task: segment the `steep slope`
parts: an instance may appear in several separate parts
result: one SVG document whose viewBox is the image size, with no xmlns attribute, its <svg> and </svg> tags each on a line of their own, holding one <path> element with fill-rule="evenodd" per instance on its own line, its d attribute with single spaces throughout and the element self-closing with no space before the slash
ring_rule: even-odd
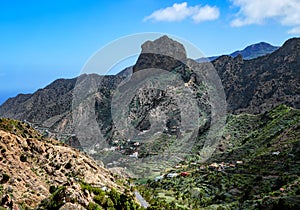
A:
<svg viewBox="0 0 300 210">
<path fill-rule="evenodd" d="M 243 60 L 241 56 L 234 58 L 227 56 L 223 56 L 215 60 L 213 63 L 221 78 L 227 98 L 227 102 L 229 106 L 229 110 L 235 113 L 240 113 L 244 112 L 251 113 L 262 113 L 270 109 L 275 106 L 283 103 L 296 108 L 300 108 L 300 41 L 299 37 L 289 40 L 280 48 L 271 54 L 250 60 Z"/>
<path fill-rule="evenodd" d="M 279 172 L 293 173 L 299 169 L 299 162 L 298 160 L 300 152 L 298 144 L 300 140 L 299 125 L 300 127 L 300 110 L 291 108 L 284 105 L 281 105 L 261 115 L 247 115 L 243 114 L 239 115 L 231 115 L 226 130 L 223 135 L 229 136 L 227 141 L 224 141 L 224 150 L 216 154 L 211 160 L 228 160 L 226 161 L 243 160 L 248 164 L 258 165 L 262 168 L 257 168 L 256 173 L 281 173 Z M 272 161 L 276 161 L 276 168 L 274 166 Z M 285 167 L 287 163 L 289 167 Z M 254 167 L 250 170 L 254 171 Z"/>
<path fill-rule="evenodd" d="M 16 98 L 12 98 L 2 105 L 0 109 L 0 116 L 21 120 L 25 120 L 35 126 L 46 136 L 56 138 L 62 141 L 69 143 L 77 148 L 82 148 L 82 146 L 75 135 L 75 127 L 77 122 L 73 117 L 80 119 L 91 110 L 83 108 L 91 105 L 93 109 L 97 109 L 97 104 L 106 104 L 109 110 L 109 98 L 111 93 L 122 80 L 123 76 L 101 76 L 94 74 L 89 75 L 83 74 L 77 78 L 71 79 L 60 79 L 55 81 L 43 89 L 41 89 L 32 94 L 24 95 L 20 94 Z M 105 130 L 111 123 L 110 117 L 100 117 L 98 121 L 100 128 Z M 109 111 L 103 107 L 96 113 L 100 114 L 109 115 Z M 79 110 L 85 110 L 83 112 Z"/>
<path fill-rule="evenodd" d="M 125 191 L 129 188 L 116 183 L 116 177 L 106 169 L 98 165 L 94 160 L 82 153 L 60 142 L 50 139 L 46 139 L 39 133 L 30 127 L 27 123 L 1 118 L 0 123 L 0 198 L 0 206 L 9 207 L 18 210 L 18 206 L 34 208 L 40 205 L 39 209 L 73 209 L 77 208 L 82 209 L 88 208 L 89 205 L 94 205 L 95 200 L 104 207 L 106 206 L 108 201 L 104 201 L 100 203 L 95 199 L 95 195 L 100 194 L 105 195 L 109 198 L 111 192 L 128 200 L 128 205 L 135 205 L 137 209 L 138 207 L 134 202 L 133 196 L 128 191 L 125 195 Z M 112 203 L 112 206 L 116 204 Z"/>
</svg>

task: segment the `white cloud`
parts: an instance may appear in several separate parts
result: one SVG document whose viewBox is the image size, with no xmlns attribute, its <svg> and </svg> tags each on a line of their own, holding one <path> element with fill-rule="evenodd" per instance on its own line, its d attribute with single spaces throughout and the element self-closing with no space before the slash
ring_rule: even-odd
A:
<svg viewBox="0 0 300 210">
<path fill-rule="evenodd" d="M 231 0 L 235 6 L 240 7 L 239 11 L 236 15 L 236 18 L 230 23 L 234 27 L 238 27 L 246 25 L 255 24 L 262 24 L 271 19 L 276 21 L 283 25 L 293 27 L 288 33 L 299 33 L 300 21 L 300 0 Z"/>
<path fill-rule="evenodd" d="M 192 16 L 192 19 L 197 23 L 205 21 L 213 20 L 218 19 L 218 18 L 220 14 L 219 9 L 216 7 L 212 7 L 207 5 L 203 7 L 199 7 L 197 12 Z"/>
<path fill-rule="evenodd" d="M 184 3 L 175 3 L 170 7 L 165 8 L 154 11 L 152 14 L 144 18 L 144 21 L 153 20 L 153 21 L 178 22 L 183 20 L 187 18 L 189 18 L 193 19 L 195 23 L 199 23 L 205 21 L 214 20 L 218 18 L 219 16 L 219 9 L 216 7 L 212 7 L 208 5 L 206 5 L 202 7 L 200 5 L 192 6 L 188 6 L 187 2 L 182 2 Z"/>
</svg>

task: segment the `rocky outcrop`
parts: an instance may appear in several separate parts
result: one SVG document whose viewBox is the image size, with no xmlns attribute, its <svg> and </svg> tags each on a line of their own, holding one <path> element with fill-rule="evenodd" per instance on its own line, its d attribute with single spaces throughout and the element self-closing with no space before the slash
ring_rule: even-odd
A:
<svg viewBox="0 0 300 210">
<path fill-rule="evenodd" d="M 142 46 L 142 51 L 136 63 L 133 68 L 133 73 L 140 70 L 147 69 L 156 68 L 158 69 L 170 71 L 179 66 L 186 63 L 187 59 L 185 49 L 183 45 L 173 40 L 166 36 L 162 36 L 162 37 L 158 39 L 153 41 L 149 41 L 145 42 Z"/>
</svg>

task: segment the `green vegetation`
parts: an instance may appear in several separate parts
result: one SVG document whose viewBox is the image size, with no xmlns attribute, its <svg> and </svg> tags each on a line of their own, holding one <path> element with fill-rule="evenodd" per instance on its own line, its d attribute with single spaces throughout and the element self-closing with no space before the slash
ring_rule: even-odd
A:
<svg viewBox="0 0 300 210">
<path fill-rule="evenodd" d="M 84 193 L 84 191 L 88 191 L 93 198 L 93 202 L 90 202 L 86 209 L 95 210 L 107 209 L 114 210 L 141 210 L 141 208 L 135 203 L 133 195 L 128 192 L 122 193 L 118 192 L 114 189 L 108 190 L 110 191 L 105 191 L 100 188 L 91 186 L 91 185 L 85 183 L 81 183 L 81 189 Z M 50 197 L 42 201 L 40 208 L 45 209 L 53 210 L 57 210 L 64 205 L 66 197 L 66 187 L 64 186 L 59 187 L 51 186 L 49 190 L 52 193 Z M 69 200 L 68 202 L 74 203 L 78 202 L 75 200 Z"/>
<path fill-rule="evenodd" d="M 87 208 L 87 210 L 102 210 L 103 208 L 97 204 L 93 202 L 90 202 Z"/>
<path fill-rule="evenodd" d="M 186 168 L 173 168 L 172 171 L 178 173 L 184 170 L 190 172 L 189 176 L 184 177 L 180 176 L 172 178 L 165 177 L 157 182 L 150 178 L 145 184 L 140 184 L 137 188 L 144 197 L 151 205 L 150 209 L 300 209 L 300 110 L 293 109 L 283 105 L 281 105 L 266 113 L 261 115 L 229 115 L 220 145 L 222 150 L 219 147 L 212 157 L 206 163 L 201 163 L 201 160 L 196 154 L 185 161 Z M 199 139 L 199 143 L 196 148 L 201 149 L 202 140 L 205 138 L 205 132 Z"/>
<path fill-rule="evenodd" d="M 300 209 L 300 111 L 281 105 L 266 113 L 259 115 L 253 115 L 245 114 L 228 116 L 227 123 L 223 132 L 219 131 L 215 133 L 215 137 L 220 137 L 221 141 L 212 157 L 207 162 L 203 163 L 198 152 L 203 146 L 206 135 L 204 130 L 193 150 L 194 154 L 189 156 L 175 167 L 168 166 L 164 174 L 188 172 L 187 176 L 178 176 L 171 178 L 165 177 L 157 181 L 145 177 L 136 181 L 136 188 L 150 204 L 149 210 L 160 209 L 170 209 L 174 210 L 181 209 Z M 86 183 L 81 182 L 81 190 L 93 198 L 86 208 L 91 210 L 108 209 L 112 210 L 143 209 L 135 203 L 134 194 L 128 191 L 122 192 L 112 189 L 99 188 Z M 67 186 L 50 186 L 51 196 L 41 202 L 38 208 L 54 210 L 61 208 L 66 203 L 67 192 Z M 145 147 L 141 147 L 140 154 L 146 156 L 173 149 L 176 145 L 176 138 L 163 134 Z M 6 129 L 16 133 L 26 130 L 26 137 L 29 143 L 31 136 L 35 136 L 35 131 L 25 124 L 15 121 L 0 120 L 0 129 Z M 161 172 L 162 168 L 158 167 L 157 162 L 149 163 L 149 172 L 141 171 L 144 173 L 154 175 Z M 0 195 L 8 189 L 2 185 L 10 182 L 10 175 L 2 174 L 0 182 Z M 27 161 L 27 155 L 22 153 L 19 159 L 23 162 Z M 67 162 L 62 169 L 68 169 L 72 168 L 71 162 Z M 3 156 L 7 153 L 4 145 L 0 149 Z M 67 202 L 78 203 L 76 199 L 72 199 Z M 159 161 L 160 166 L 164 167 L 164 161 Z M 117 183 L 123 185 L 122 180 Z M 37 173 L 36 168 L 31 169 Z"/>
<path fill-rule="evenodd" d="M 89 205 L 88 209 L 99 209 L 120 210 L 138 210 L 143 209 L 137 205 L 134 201 L 134 199 L 133 195 L 128 192 L 122 193 L 122 194 L 114 189 L 112 189 L 109 191 L 105 191 L 100 188 L 91 186 L 91 185 L 85 183 L 81 183 L 81 187 L 83 191 L 85 190 L 89 191 L 92 195 L 94 195 L 93 199 L 95 203 L 91 202 Z"/>
<path fill-rule="evenodd" d="M 64 200 L 63 200 L 66 188 L 65 186 L 60 186 L 62 187 L 59 187 L 52 193 L 50 197 L 42 201 L 40 206 L 43 207 L 44 207 L 44 209 L 54 210 L 58 210 L 64 204 Z"/>
</svg>

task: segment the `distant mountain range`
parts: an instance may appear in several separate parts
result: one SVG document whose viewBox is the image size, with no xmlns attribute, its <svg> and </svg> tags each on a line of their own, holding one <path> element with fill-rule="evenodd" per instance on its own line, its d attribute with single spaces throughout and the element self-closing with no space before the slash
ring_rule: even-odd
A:
<svg viewBox="0 0 300 210">
<path fill-rule="evenodd" d="M 248 46 L 242 50 L 238 50 L 234 52 L 229 54 L 231 57 L 235 57 L 239 55 L 241 55 L 242 56 L 244 60 L 248 60 L 269 54 L 273 52 L 279 48 L 278 46 L 274 46 L 268 43 L 264 42 L 262 42 Z M 212 57 L 204 58 L 200 58 L 196 60 L 199 62 L 212 61 L 216 59 L 221 56 L 210 56 Z"/>
</svg>

